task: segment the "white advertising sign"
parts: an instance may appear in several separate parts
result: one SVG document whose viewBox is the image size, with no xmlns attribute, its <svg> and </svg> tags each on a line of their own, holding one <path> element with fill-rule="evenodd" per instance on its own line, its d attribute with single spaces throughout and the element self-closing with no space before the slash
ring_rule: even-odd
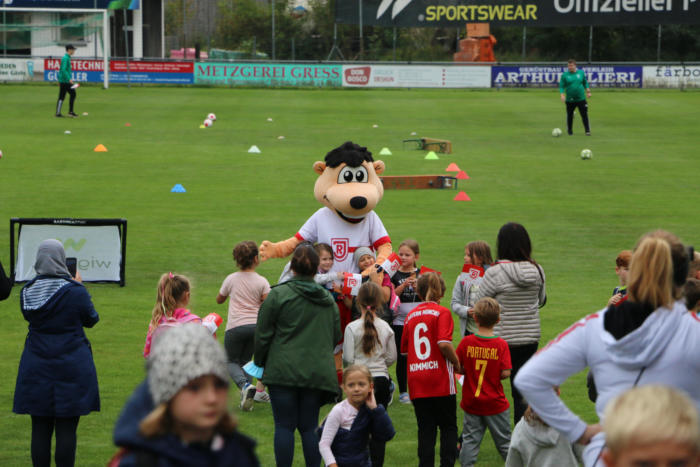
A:
<svg viewBox="0 0 700 467">
<path fill-rule="evenodd" d="M 20 81 L 43 80 L 44 63 L 43 59 L 0 59 L 0 81 Z"/>
<path fill-rule="evenodd" d="M 407 66 L 387 65 L 343 65 L 343 86 L 352 87 L 394 87 L 407 88 L 411 87 L 422 88 L 490 88 L 491 66 L 481 66 L 460 65 L 452 66 L 433 66 L 411 65 Z"/>
<path fill-rule="evenodd" d="M 18 241 L 18 255 L 15 273 L 17 281 L 24 281 L 32 279 L 36 274 L 34 267 L 38 246 L 44 240 L 53 238 L 62 242 L 65 249 L 66 257 L 77 257 L 77 267 L 84 281 L 120 281 L 121 246 L 119 226 L 78 226 L 56 225 L 22 225 Z"/>
<path fill-rule="evenodd" d="M 643 66 L 643 87 L 648 88 L 661 88 L 700 87 L 700 66 L 662 65 L 658 66 Z"/>
</svg>

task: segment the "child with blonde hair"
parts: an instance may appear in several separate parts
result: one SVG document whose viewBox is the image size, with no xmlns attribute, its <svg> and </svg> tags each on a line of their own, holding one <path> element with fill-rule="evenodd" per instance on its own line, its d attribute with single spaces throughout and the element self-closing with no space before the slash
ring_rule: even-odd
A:
<svg viewBox="0 0 700 467">
<path fill-rule="evenodd" d="M 398 254 L 401 261 L 401 266 L 391 279 L 400 301 L 398 312 L 394 318 L 392 324 L 397 348 L 401 345 L 402 335 L 406 316 L 420 303 L 416 290 L 417 281 L 419 274 L 417 263 L 420 256 L 420 250 L 418 242 L 413 239 L 406 239 L 399 244 Z M 399 390 L 399 402 L 406 404 L 411 403 L 407 388 L 407 364 L 405 355 L 399 355 L 397 360 L 396 373 Z"/>
<path fill-rule="evenodd" d="M 186 308 L 190 300 L 190 281 L 184 276 L 170 272 L 161 276 L 158 285 L 156 302 L 152 311 L 152 316 L 148 328 L 143 354 L 146 359 L 149 355 L 153 340 L 158 335 L 167 327 L 171 327 L 190 322 L 201 323 L 202 321 L 200 317 L 192 313 Z"/>
<path fill-rule="evenodd" d="M 114 431 L 114 441 L 121 449 L 109 463 L 109 467 L 141 465 L 164 465 L 219 466 L 235 464 L 242 467 L 260 466 L 254 451 L 255 442 L 237 432 L 235 421 L 228 412 L 227 401 L 229 380 L 226 368 L 226 356 L 220 345 L 203 326 L 188 323 L 171 329 L 156 340 L 147 363 L 148 379 L 136 389 L 122 411 Z"/>
<path fill-rule="evenodd" d="M 259 274 L 255 270 L 260 263 L 257 244 L 251 241 L 244 241 L 237 244 L 233 250 L 233 258 L 240 270 L 228 275 L 224 280 L 215 301 L 221 305 L 229 298 L 227 326 L 225 336 L 225 347 L 228 359 L 228 369 L 231 377 L 241 391 L 241 409 L 248 411 L 252 410 L 254 401 L 263 402 L 269 402 L 270 398 L 260 380 L 253 386 L 251 377 L 244 372 L 242 367 L 252 359 L 254 348 L 254 340 L 257 320 L 260 307 L 270 291 L 270 286 L 267 280 Z"/>
<path fill-rule="evenodd" d="M 381 287 L 373 282 L 366 282 L 360 288 L 357 298 L 357 304 L 361 310 L 361 318 L 351 322 L 345 329 L 343 348 L 343 361 L 348 365 L 358 364 L 367 366 L 372 376 L 374 396 L 377 403 L 387 408 L 390 401 L 390 380 L 388 367 L 395 363 L 397 355 L 393 330 L 385 321 L 377 317 L 376 312 L 383 308 L 383 297 Z M 371 438 L 370 443 L 370 455 L 373 467 L 380 467 L 384 464 L 385 442 Z"/>
<path fill-rule="evenodd" d="M 528 466 L 549 467 L 577 467 L 583 462 L 582 457 L 583 446 L 569 441 L 563 434 L 551 427 L 538 416 L 529 405 L 523 416 L 514 429 L 512 434 L 505 467 L 524 467 Z M 560 395 L 559 387 L 554 387 L 555 392 Z"/>
<path fill-rule="evenodd" d="M 376 402 L 373 391 L 373 380 L 369 369 L 363 365 L 352 365 L 345 369 L 343 376 L 343 389 L 347 398 L 333 407 L 323 424 L 319 445 L 319 449 L 327 467 L 337 467 L 372 466 L 368 449 L 369 438 L 385 443 L 394 437 L 395 431 L 391 421 L 383 405 Z"/>
<path fill-rule="evenodd" d="M 477 330 L 477 326 L 471 313 L 472 308 L 476 301 L 476 293 L 483 279 L 485 271 L 493 262 L 490 246 L 485 241 L 472 241 L 465 246 L 464 253 L 464 264 L 461 272 L 458 276 L 455 284 L 453 288 L 451 303 L 452 311 L 459 316 L 460 324 L 460 335 L 465 336 L 470 334 L 474 334 Z"/>
<path fill-rule="evenodd" d="M 606 467 L 659 466 L 680 466 L 695 467 L 700 465 L 700 427 L 697 407 L 684 393 L 670 387 L 659 385 L 647 385 L 632 388 L 614 399 L 607 405 L 604 413 L 603 428 L 606 438 L 606 444 L 601 457 Z"/>
</svg>

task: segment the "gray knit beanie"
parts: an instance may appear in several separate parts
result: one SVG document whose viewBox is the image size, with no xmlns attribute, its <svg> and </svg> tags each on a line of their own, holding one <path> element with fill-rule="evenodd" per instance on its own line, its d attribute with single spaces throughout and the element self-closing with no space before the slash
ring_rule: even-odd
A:
<svg viewBox="0 0 700 467">
<path fill-rule="evenodd" d="M 155 406 L 168 401 L 192 380 L 205 375 L 213 374 L 225 382 L 229 382 L 226 366 L 226 356 L 222 347 L 206 328 L 200 324 L 194 323 L 188 323 L 165 330 L 155 341 L 147 362 L 148 374 L 148 384 Z"/>
<path fill-rule="evenodd" d="M 354 251 L 354 255 L 353 258 L 356 265 L 358 264 L 360 259 L 364 256 L 366 255 L 370 255 L 374 258 L 376 259 L 376 256 L 374 252 L 368 247 L 359 247 Z"/>
</svg>

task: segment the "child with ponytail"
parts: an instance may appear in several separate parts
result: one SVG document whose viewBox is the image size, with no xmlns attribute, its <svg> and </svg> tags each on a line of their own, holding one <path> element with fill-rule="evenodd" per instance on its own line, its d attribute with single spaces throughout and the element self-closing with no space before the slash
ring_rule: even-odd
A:
<svg viewBox="0 0 700 467">
<path fill-rule="evenodd" d="M 457 438 L 456 396 L 454 372 L 461 372 L 460 363 L 452 345 L 452 339 L 454 324 L 450 310 L 439 304 L 445 293 L 446 288 L 445 283 L 441 276 L 433 271 L 420 276 L 417 282 L 417 292 L 423 303 L 414 308 L 406 317 L 401 344 L 401 353 L 407 355 L 408 372 L 407 379 L 410 398 L 413 404 L 418 427 L 418 456 L 420 465 L 434 465 L 436 436 L 438 427 L 440 430 L 440 466 L 455 465 Z"/>
<path fill-rule="evenodd" d="M 190 282 L 185 276 L 171 273 L 161 275 L 159 282 L 157 292 L 157 299 L 152 312 L 152 318 L 149 324 L 143 354 L 146 358 L 149 356 L 153 339 L 166 327 L 191 322 L 201 323 L 202 319 L 185 308 L 189 304 L 190 298 Z"/>
<path fill-rule="evenodd" d="M 361 318 L 351 322 L 345 329 L 343 348 L 343 359 L 346 365 L 364 364 L 369 370 L 373 380 L 375 402 L 387 408 L 390 400 L 390 383 L 388 367 L 395 363 L 397 356 L 394 333 L 388 323 L 377 316 L 377 311 L 382 309 L 384 302 L 383 292 L 379 285 L 371 281 L 363 284 L 359 290 L 356 302 L 361 311 Z M 372 466 L 381 467 L 384 461 L 385 442 L 371 438 L 369 446 Z"/>
</svg>

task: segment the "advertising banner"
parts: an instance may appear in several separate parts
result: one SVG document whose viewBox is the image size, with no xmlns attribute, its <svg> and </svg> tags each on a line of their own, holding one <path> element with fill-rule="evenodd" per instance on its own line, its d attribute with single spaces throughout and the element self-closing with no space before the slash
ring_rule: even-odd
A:
<svg viewBox="0 0 700 467">
<path fill-rule="evenodd" d="M 410 65 L 406 66 L 386 65 L 342 65 L 342 85 L 348 87 L 390 87 L 445 88 L 490 88 L 490 66 L 483 66 L 458 65 L 454 66 L 432 66 Z"/>
<path fill-rule="evenodd" d="M 129 71 L 127 74 L 127 61 L 110 61 L 110 82 L 125 83 L 128 79 L 133 83 L 179 84 L 194 84 L 194 79 L 193 73 L 194 69 L 194 62 L 151 62 L 129 61 L 128 66 Z"/>
<path fill-rule="evenodd" d="M 490 0 L 357 0 L 362 2 L 361 6 L 355 1 L 336 1 L 335 19 L 338 24 L 359 24 L 359 16 L 361 11 L 363 25 L 371 26 L 422 27 L 458 27 L 470 22 L 487 22 L 493 25 L 564 26 L 670 24 L 700 24 L 700 1 L 694 0 Z"/>
<path fill-rule="evenodd" d="M 566 66 L 492 66 L 491 71 L 492 87 L 558 87 L 561 74 L 566 71 Z M 625 66 L 611 65 L 609 66 L 584 66 L 580 67 L 586 74 L 587 79 L 591 87 L 623 87 L 642 88 L 642 66 Z"/>
<path fill-rule="evenodd" d="M 129 61 L 129 73 L 127 73 L 127 61 L 110 61 L 110 81 L 126 83 L 128 79 L 133 83 L 180 84 L 190 84 L 194 83 L 193 74 L 194 66 L 192 62 L 161 62 Z M 73 82 L 103 82 L 103 60 L 89 60 L 71 59 Z M 44 59 L 44 81 L 57 81 L 61 59 Z"/>
<path fill-rule="evenodd" d="M 22 81 L 43 80 L 43 75 L 44 63 L 43 59 L 0 59 L 0 81 Z"/>
<path fill-rule="evenodd" d="M 652 88 L 659 87 L 663 88 L 700 87 L 700 66 L 665 65 L 663 66 L 647 66 L 643 67 L 643 80 L 645 88 Z"/>
<path fill-rule="evenodd" d="M 0 5 L 5 7 L 26 8 L 46 8 L 83 9 L 140 9 L 140 0 L 0 0 Z"/>
<path fill-rule="evenodd" d="M 205 84 L 238 86 L 242 85 L 263 86 L 283 86 L 338 87 L 342 85 L 341 77 L 342 69 L 341 65 L 317 64 L 251 63 L 231 63 L 197 62 L 194 67 L 194 80 L 196 84 Z"/>
<path fill-rule="evenodd" d="M 66 257 L 77 257 L 77 268 L 84 281 L 120 281 L 121 243 L 120 234 L 118 226 L 93 226 L 49 225 L 23 225 L 18 240 L 18 254 L 15 272 L 17 281 L 24 281 L 32 279 L 36 274 L 34 267 L 38 246 L 45 239 L 55 238 L 63 243 Z"/>
</svg>

